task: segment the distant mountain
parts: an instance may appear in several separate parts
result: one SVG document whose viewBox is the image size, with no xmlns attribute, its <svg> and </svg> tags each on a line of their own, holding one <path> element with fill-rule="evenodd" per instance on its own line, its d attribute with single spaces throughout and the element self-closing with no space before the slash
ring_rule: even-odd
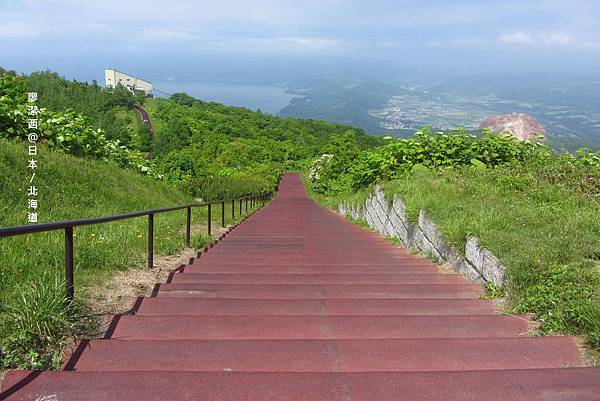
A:
<svg viewBox="0 0 600 401">
<path fill-rule="evenodd" d="M 385 134 L 389 132 L 381 124 L 380 119 L 369 114 L 370 110 L 382 107 L 390 99 L 401 90 L 399 87 L 378 81 L 360 79 L 348 76 L 332 76 L 327 78 L 295 81 L 289 85 L 289 92 L 298 96 L 291 100 L 290 104 L 280 111 L 279 115 L 302 118 L 321 119 L 340 124 L 346 124 L 355 126 L 373 134 Z"/>
<path fill-rule="evenodd" d="M 294 82 L 290 86 L 290 92 L 300 95 L 279 113 L 285 116 L 320 119 L 357 126 L 372 134 L 383 135 L 404 136 L 426 125 L 445 130 L 460 126 L 473 131 L 478 130 L 481 122 L 487 117 L 500 114 L 527 113 L 540 122 L 546 128 L 549 144 L 559 150 L 574 150 L 585 145 L 600 150 L 600 74 L 588 75 L 553 73 L 529 73 L 525 74 L 491 74 L 467 76 L 434 83 L 416 83 L 399 80 L 395 83 L 360 79 L 355 77 L 331 75 L 324 78 Z"/>
</svg>

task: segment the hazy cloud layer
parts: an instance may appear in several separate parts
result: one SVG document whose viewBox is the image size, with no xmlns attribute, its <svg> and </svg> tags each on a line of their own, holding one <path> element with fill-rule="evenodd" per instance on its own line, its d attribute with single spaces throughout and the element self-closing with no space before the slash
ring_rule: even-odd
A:
<svg viewBox="0 0 600 401">
<path fill-rule="evenodd" d="M 591 0 L 489 1 L 461 0 L 454 1 L 382 0 L 360 1 L 338 0 L 256 0 L 190 1 L 107 0 L 100 2 L 65 0 L 0 0 L 0 65 L 26 70 L 33 70 L 46 67 L 60 69 L 78 62 L 109 64 L 114 61 L 139 56 L 159 58 L 177 65 L 199 57 L 244 57 L 248 55 L 276 58 L 296 57 L 329 59 L 346 57 L 410 65 L 427 61 L 443 70 L 450 68 L 459 69 L 461 64 L 478 62 L 480 70 L 498 69 L 497 60 L 503 60 L 504 70 L 527 70 L 598 71 L 600 58 L 600 2 Z"/>
</svg>

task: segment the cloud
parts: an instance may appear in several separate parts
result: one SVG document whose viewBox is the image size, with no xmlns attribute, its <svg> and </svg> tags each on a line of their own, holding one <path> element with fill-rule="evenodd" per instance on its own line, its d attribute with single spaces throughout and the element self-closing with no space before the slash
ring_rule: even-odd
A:
<svg viewBox="0 0 600 401">
<path fill-rule="evenodd" d="M 438 40 L 430 40 L 425 42 L 426 46 L 434 48 L 445 46 L 451 46 L 457 48 L 463 48 L 487 46 L 493 46 L 499 43 L 514 46 L 535 46 L 548 48 L 559 47 L 570 49 L 591 50 L 600 49 L 600 41 L 594 39 L 590 40 L 584 40 L 572 34 L 563 32 L 540 32 L 534 33 L 519 30 L 502 34 L 496 37 L 476 36 L 472 36 L 458 37 L 454 39 Z"/>
<path fill-rule="evenodd" d="M 539 35 L 542 42 L 548 45 L 568 46 L 579 43 L 575 38 L 568 34 L 557 32 L 550 33 Z"/>
<path fill-rule="evenodd" d="M 498 38 L 499 42 L 511 45 L 543 45 L 549 47 L 560 47 L 576 49 L 600 49 L 600 42 L 596 41 L 586 41 L 569 34 L 562 32 L 552 32 L 533 34 L 520 31 L 500 35 Z"/>
<path fill-rule="evenodd" d="M 140 37 L 143 41 L 157 42 L 164 43 L 172 42 L 195 41 L 201 40 L 200 36 L 190 32 L 164 27 L 160 28 L 153 28 L 141 30 Z"/>
<path fill-rule="evenodd" d="M 377 42 L 377 46 L 378 46 L 382 48 L 396 48 L 400 47 L 400 43 L 396 41 L 392 40 L 381 40 Z"/>
<path fill-rule="evenodd" d="M 600 42 L 584 42 L 580 44 L 580 48 L 584 49 L 595 50 L 600 49 Z"/>
<path fill-rule="evenodd" d="M 427 47 L 428 46 L 435 47 L 441 47 L 443 45 L 441 41 L 435 40 L 430 40 L 426 42 Z"/>
<path fill-rule="evenodd" d="M 13 39 L 26 39 L 35 37 L 40 34 L 39 28 L 34 24 L 28 24 L 23 22 L 15 21 L 9 21 L 5 22 L 0 22 L 0 38 Z"/>
<path fill-rule="evenodd" d="M 499 38 L 500 42 L 508 44 L 528 44 L 533 42 L 534 40 L 533 36 L 524 32 L 515 32 L 507 34 L 501 35 Z"/>
<path fill-rule="evenodd" d="M 600 0 L 560 0 L 534 1 L 501 0 L 491 1 L 459 0 L 431 0 L 426 2 L 415 0 L 256 0 L 201 0 L 171 0 L 167 7 L 160 0 L 107 0 L 100 2 L 73 0 L 0 0 L 0 58 L 9 62 L 19 59 L 32 70 L 52 59 L 70 69 L 73 54 L 94 54 L 107 59 L 117 57 L 133 48 L 140 53 L 169 54 L 170 60 L 186 60 L 191 53 L 212 57 L 245 55 L 312 58 L 318 56 L 325 58 L 348 57 L 364 60 L 389 60 L 392 64 L 409 63 L 406 54 L 418 54 L 424 57 L 444 57 L 443 64 L 468 57 L 486 59 L 486 64 L 472 69 L 523 69 L 542 65 L 557 69 L 576 70 L 572 58 L 555 56 L 557 51 L 569 51 L 578 54 L 578 63 L 591 71 L 600 69 Z M 30 54 L 49 53 L 52 57 L 40 57 L 43 61 L 25 60 Z M 516 55 L 522 56 L 523 51 L 531 52 L 528 67 Z M 512 60 L 504 66 L 492 60 Z"/>
<path fill-rule="evenodd" d="M 335 46 L 339 43 L 336 40 L 327 38 L 317 38 L 295 37 L 286 38 L 276 39 L 275 42 L 280 44 L 284 46 L 289 46 L 303 48 L 313 50 L 319 50 Z"/>
<path fill-rule="evenodd" d="M 459 38 L 453 41 L 452 44 L 457 47 L 469 47 L 478 45 L 482 43 L 482 39 L 475 37 L 470 37 L 466 38 Z"/>
<path fill-rule="evenodd" d="M 276 37 L 274 38 L 258 38 L 236 39 L 229 41 L 229 48 L 238 48 L 248 50 L 256 49 L 260 50 L 291 51 L 321 51 L 338 47 L 342 44 L 339 40 L 323 37 Z"/>
</svg>

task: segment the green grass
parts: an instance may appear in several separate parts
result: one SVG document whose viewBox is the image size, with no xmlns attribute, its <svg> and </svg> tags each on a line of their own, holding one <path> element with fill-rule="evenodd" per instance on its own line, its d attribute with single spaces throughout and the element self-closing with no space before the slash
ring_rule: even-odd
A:
<svg viewBox="0 0 600 401">
<path fill-rule="evenodd" d="M 592 347 L 600 350 L 600 203 L 594 186 L 589 186 L 589 176 L 562 166 L 528 166 L 524 165 L 492 169 L 458 168 L 439 171 L 420 169 L 402 178 L 382 185 L 389 200 L 396 193 L 404 200 L 410 220 L 416 223 L 420 209 L 425 209 L 431 219 L 437 223 L 445 238 L 463 253 L 468 235 L 474 235 L 507 266 L 507 281 L 503 290 L 513 311 L 517 313 L 533 312 L 541 324 L 540 333 L 564 333 L 585 336 Z M 329 207 L 336 208 L 340 200 L 363 204 L 369 191 L 364 191 L 358 194 L 338 196 L 318 195 L 314 198 Z"/>
<path fill-rule="evenodd" d="M 41 277 L 39 282 L 28 282 L 17 287 L 18 296 L 8 305 L 2 308 L 3 318 L 0 322 L 0 366 L 28 369 L 59 368 L 62 360 L 61 352 L 68 344 L 81 335 L 93 336 L 98 334 L 100 316 L 92 311 L 85 303 L 66 299 L 64 292 L 64 281 L 54 275 L 46 274 Z"/>
<path fill-rule="evenodd" d="M 40 223 L 100 216 L 192 203 L 193 199 L 183 192 L 151 178 L 98 161 L 76 158 L 52 151 L 43 146 L 39 150 L 39 166 L 35 180 L 39 190 L 39 205 Z M 126 220 L 74 229 L 75 253 L 75 274 L 76 288 L 88 287 L 98 281 L 103 280 L 112 272 L 130 267 L 143 265 L 146 257 L 147 243 L 147 217 Z M 13 290 L 17 285 L 37 280 L 44 272 L 64 273 L 64 233 L 60 231 L 48 232 L 0 239 L 0 300 L 14 297 Z M 26 220 L 29 177 L 25 144 L 1 140 L 0 147 L 0 227 L 28 224 Z M 185 232 L 186 210 L 155 215 L 155 254 L 172 254 L 185 247 Z M 193 223 L 206 223 L 206 208 L 193 208 Z M 213 205 L 213 228 L 220 224 L 220 206 Z M 231 223 L 230 203 L 226 203 L 226 222 Z M 236 220 L 239 211 L 236 203 Z"/>
<path fill-rule="evenodd" d="M 64 271 L 64 234 L 61 230 L 0 239 L 0 368 L 40 369 L 60 367 L 61 351 L 75 338 L 87 335 L 97 327 L 98 318 L 87 305 L 88 295 L 85 290 L 100 285 L 109 279 L 113 272 L 130 268 L 145 268 L 147 249 L 147 216 L 74 229 L 75 301 L 68 301 L 65 296 Z M 38 191 L 40 222 L 47 222 L 103 216 L 192 203 L 193 199 L 183 192 L 157 180 L 100 161 L 77 158 L 53 151 L 42 145 L 39 149 L 39 164 L 35 180 Z M 26 144 L 0 140 L 0 227 L 27 225 L 27 191 L 30 176 L 27 167 Z M 185 247 L 185 226 L 187 214 L 185 210 L 155 215 L 155 255 L 174 254 Z M 207 215 L 206 208 L 193 208 L 192 223 L 206 225 Z M 205 233 L 192 235 L 192 247 L 200 248 L 212 240 Z M 221 224 L 221 205 L 213 205 L 212 224 L 215 229 Z M 231 224 L 231 202 L 225 202 L 226 224 Z M 245 216 L 245 204 L 241 216 L 236 202 L 236 221 Z"/>
</svg>

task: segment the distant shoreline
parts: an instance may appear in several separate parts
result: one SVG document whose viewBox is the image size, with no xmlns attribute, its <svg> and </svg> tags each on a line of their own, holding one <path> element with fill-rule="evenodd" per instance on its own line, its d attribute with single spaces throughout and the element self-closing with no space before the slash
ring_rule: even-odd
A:
<svg viewBox="0 0 600 401">
<path fill-rule="evenodd" d="M 184 92 L 194 97 L 204 101 L 212 101 L 232 106 L 243 107 L 253 110 L 259 109 L 263 112 L 276 115 L 291 102 L 293 98 L 299 97 L 299 95 L 289 92 L 289 86 L 285 85 L 263 84 L 229 81 L 228 82 L 193 79 L 165 79 L 153 81 L 154 86 L 161 91 L 168 93 Z M 167 97 L 167 96 L 157 93 L 157 97 Z"/>
</svg>

